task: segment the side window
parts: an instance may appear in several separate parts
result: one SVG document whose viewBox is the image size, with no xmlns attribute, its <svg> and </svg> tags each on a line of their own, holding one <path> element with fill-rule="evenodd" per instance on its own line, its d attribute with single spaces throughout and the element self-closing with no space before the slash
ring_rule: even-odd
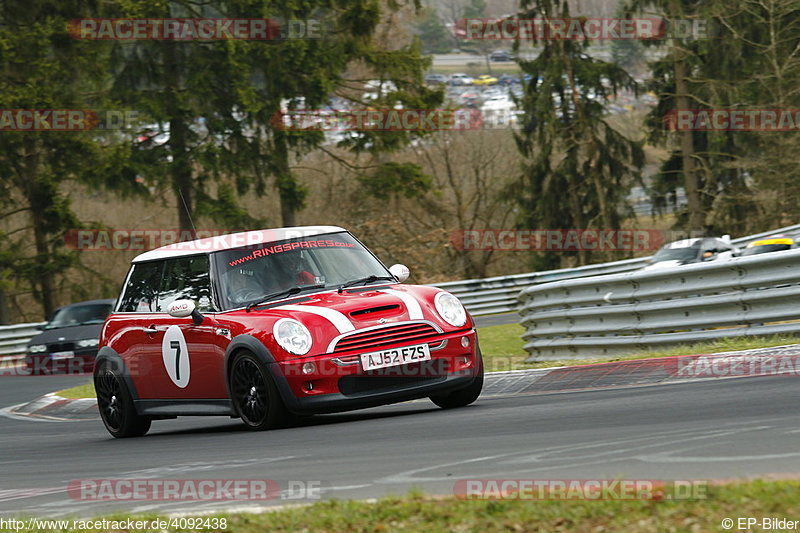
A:
<svg viewBox="0 0 800 533">
<path fill-rule="evenodd" d="M 165 261 L 164 275 L 158 296 L 158 302 L 156 310 L 160 312 L 166 312 L 168 304 L 178 299 L 189 299 L 195 301 L 199 311 L 208 311 L 212 309 L 209 270 L 209 262 L 207 254 L 198 256 L 182 257 Z"/>
<path fill-rule="evenodd" d="M 124 312 L 155 312 L 158 286 L 160 282 L 163 266 L 163 262 L 153 262 L 149 263 L 139 263 L 134 265 L 123 294 L 120 304 L 119 311 Z"/>
</svg>

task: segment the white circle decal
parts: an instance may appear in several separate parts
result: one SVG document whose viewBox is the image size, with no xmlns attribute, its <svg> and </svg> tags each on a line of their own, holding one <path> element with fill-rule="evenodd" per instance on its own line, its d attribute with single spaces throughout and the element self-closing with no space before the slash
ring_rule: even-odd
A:
<svg viewBox="0 0 800 533">
<path fill-rule="evenodd" d="M 162 355 L 165 368 L 171 380 L 180 388 L 184 388 L 188 385 L 190 377 L 190 365 L 188 348 L 182 331 L 178 325 L 171 325 L 165 332 L 162 344 Z"/>
</svg>

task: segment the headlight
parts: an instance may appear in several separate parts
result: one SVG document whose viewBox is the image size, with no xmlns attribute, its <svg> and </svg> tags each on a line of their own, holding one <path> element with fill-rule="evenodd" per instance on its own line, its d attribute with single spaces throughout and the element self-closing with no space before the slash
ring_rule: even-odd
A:
<svg viewBox="0 0 800 533">
<path fill-rule="evenodd" d="M 452 294 L 445 292 L 440 292 L 435 297 L 434 301 L 436 309 L 440 316 L 449 324 L 456 327 L 461 327 L 466 323 L 467 319 L 466 311 L 460 301 Z"/>
<path fill-rule="evenodd" d="M 32 345 L 28 347 L 28 352 L 31 353 L 41 353 L 46 351 L 47 349 L 46 345 Z"/>
<path fill-rule="evenodd" d="M 80 348 L 94 347 L 98 345 L 99 343 L 99 339 L 93 338 L 95 339 L 85 339 L 77 341 L 76 345 Z"/>
<path fill-rule="evenodd" d="M 312 344 L 312 338 L 310 333 L 302 323 L 292 319 L 285 318 L 277 321 L 273 328 L 273 333 L 278 344 L 285 350 L 290 353 L 297 355 L 304 355 L 310 351 Z"/>
</svg>

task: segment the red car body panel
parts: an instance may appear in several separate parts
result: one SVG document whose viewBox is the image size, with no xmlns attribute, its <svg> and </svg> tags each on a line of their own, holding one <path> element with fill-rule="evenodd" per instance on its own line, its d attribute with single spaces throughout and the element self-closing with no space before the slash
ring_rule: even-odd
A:
<svg viewBox="0 0 800 533">
<path fill-rule="evenodd" d="M 144 314 L 130 313 L 114 313 L 107 320 L 101 335 L 101 346 L 111 345 L 124 361 L 140 399 L 223 399 L 228 397 L 226 383 L 225 352 L 232 339 L 240 335 L 250 335 L 260 340 L 275 358 L 295 397 L 299 398 L 339 393 L 339 380 L 346 376 L 366 375 L 358 363 L 358 356 L 366 350 L 348 349 L 329 352 L 331 342 L 343 335 L 354 334 L 363 329 L 384 327 L 407 322 L 430 322 L 442 330 L 428 346 L 446 345 L 431 353 L 433 363 L 418 372 L 405 372 L 414 376 L 443 370 L 449 373 L 469 372 L 475 357 L 476 336 L 471 319 L 462 327 L 456 328 L 441 320 L 435 310 L 433 298 L 440 290 L 432 287 L 391 284 L 343 290 L 341 294 L 334 290 L 273 302 L 250 311 L 242 309 L 218 313 L 207 313 L 201 325 L 194 325 L 191 318 L 175 318 L 165 313 Z M 192 359 L 191 378 L 186 388 L 177 387 L 168 376 L 162 361 L 161 344 L 165 329 L 175 323 L 183 330 Z M 314 340 L 311 351 L 303 356 L 293 355 L 282 349 L 273 338 L 272 327 L 280 318 L 292 318 L 306 325 Z M 351 324 L 352 330 L 342 332 L 331 319 L 321 315 L 332 311 Z M 366 351 L 382 350 L 421 343 L 401 338 Z M 302 372 L 303 362 L 316 362 L 317 372 L 310 375 Z M 343 366 L 333 363 L 332 358 L 351 363 Z M 466 348 L 461 345 L 462 336 L 470 340 Z M 217 333 L 218 329 L 226 329 L 230 333 L 224 336 Z M 158 330 L 150 336 L 144 332 L 146 328 Z M 466 356 L 469 360 L 463 363 L 456 360 Z M 313 387 L 310 391 L 307 386 L 310 381 Z"/>
</svg>

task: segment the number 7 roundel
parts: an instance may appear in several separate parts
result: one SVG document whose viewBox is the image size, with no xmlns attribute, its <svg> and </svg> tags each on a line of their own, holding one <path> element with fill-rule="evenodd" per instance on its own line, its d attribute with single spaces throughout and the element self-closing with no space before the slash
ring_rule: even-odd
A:
<svg viewBox="0 0 800 533">
<path fill-rule="evenodd" d="M 162 343 L 162 356 L 165 368 L 169 377 L 177 387 L 184 388 L 188 386 L 190 377 L 190 363 L 188 350 L 184 335 L 180 327 L 176 325 L 171 325 L 166 331 Z"/>
</svg>

